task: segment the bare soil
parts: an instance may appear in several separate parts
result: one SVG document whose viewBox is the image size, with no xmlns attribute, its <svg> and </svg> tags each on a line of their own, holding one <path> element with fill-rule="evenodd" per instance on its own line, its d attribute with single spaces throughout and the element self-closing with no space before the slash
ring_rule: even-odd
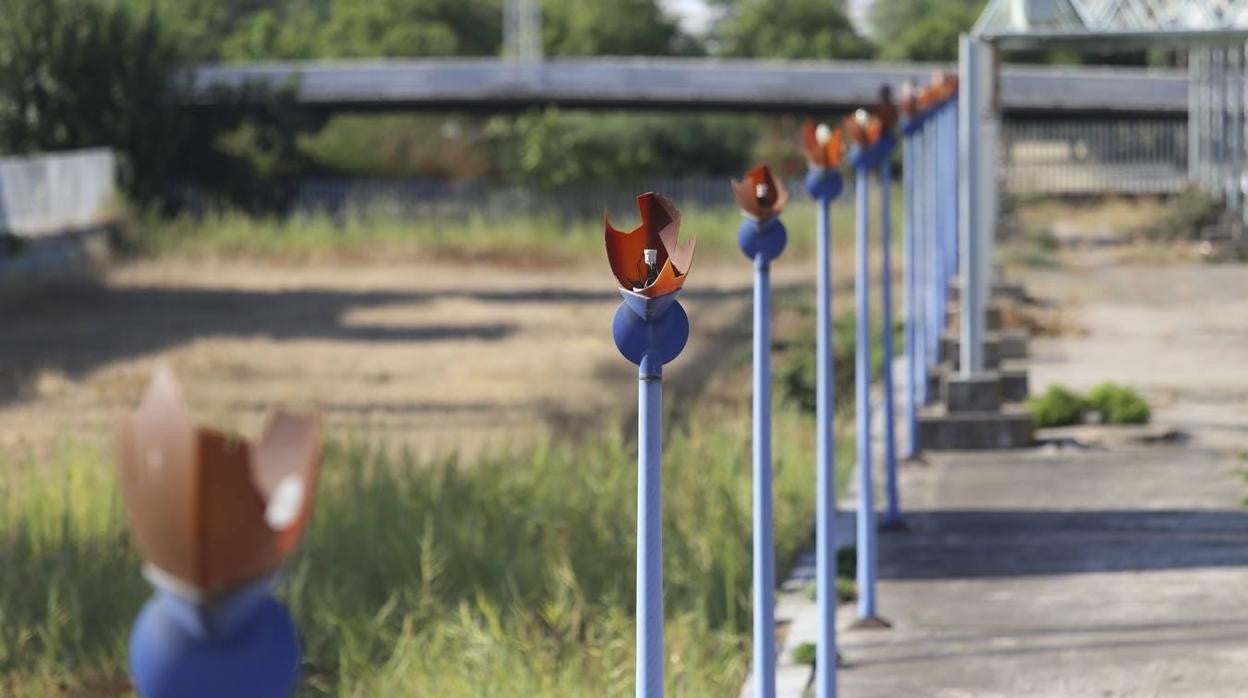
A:
<svg viewBox="0 0 1248 698">
<path fill-rule="evenodd" d="M 178 371 L 197 415 L 211 423 L 250 434 L 259 429 L 266 411 L 277 405 L 320 410 L 331 433 L 400 445 L 427 456 L 458 452 L 462 457 L 601 424 L 601 415 L 635 409 L 634 368 L 618 355 L 610 336 L 611 319 L 619 299 L 605 264 L 543 270 L 484 264 L 329 264 L 295 267 L 256 263 L 153 260 L 116 266 L 95 283 L 52 288 L 0 300 L 5 319 L 4 341 L 0 343 L 0 448 L 41 451 L 64 438 L 107 438 L 116 419 L 136 403 L 155 364 L 168 361 Z M 717 365 L 748 349 L 748 313 L 753 270 L 747 261 L 697 266 L 681 299 L 693 322 L 690 343 L 668 374 L 672 392 L 695 388 Z M 805 283 L 813 266 L 790 259 L 772 274 L 778 287 Z"/>
</svg>

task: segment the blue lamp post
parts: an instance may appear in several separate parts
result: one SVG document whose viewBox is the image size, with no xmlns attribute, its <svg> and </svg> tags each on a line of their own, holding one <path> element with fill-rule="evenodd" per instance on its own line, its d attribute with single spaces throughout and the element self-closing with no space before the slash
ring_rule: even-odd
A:
<svg viewBox="0 0 1248 698">
<path fill-rule="evenodd" d="M 140 698 L 290 698 L 296 691 L 301 655 L 296 630 L 288 612 L 272 595 L 282 563 L 293 552 L 310 512 L 319 466 L 319 430 L 316 419 L 276 413 L 259 442 L 240 445 L 222 433 L 195 428 L 170 369 L 158 369 L 136 412 L 126 418 L 119 432 L 119 472 L 122 493 L 136 544 L 146 561 L 144 572 L 157 591 L 137 617 L 130 639 L 129 665 L 134 685 Z"/>
<path fill-rule="evenodd" d="M 652 192 L 637 197 L 642 223 L 630 233 L 619 231 L 604 220 L 607 255 L 623 300 L 613 319 L 612 335 L 621 355 L 639 367 L 637 564 L 636 571 L 636 697 L 641 698 L 662 698 L 664 691 L 661 496 L 662 449 L 661 445 L 662 367 L 677 357 L 689 338 L 689 319 L 676 298 L 689 272 L 696 242 L 679 245 L 680 213 L 668 199 Z"/>
<path fill-rule="evenodd" d="M 755 698 L 775 698 L 774 565 L 770 374 L 770 262 L 781 254 L 787 241 L 787 232 L 778 217 L 789 196 L 765 165 L 748 171 L 742 180 L 731 182 L 734 195 L 744 217 L 738 232 L 738 244 L 744 255 L 754 262 L 753 433 L 753 647 Z"/>
<path fill-rule="evenodd" d="M 809 167 L 805 182 L 806 190 L 817 201 L 817 280 L 816 389 L 817 503 L 816 542 L 817 600 L 819 608 L 819 629 L 816 650 L 816 698 L 835 698 L 837 690 L 836 612 L 837 608 L 835 520 L 836 516 L 834 419 L 835 393 L 831 268 L 831 233 L 829 212 L 830 204 L 843 190 L 843 182 L 839 167 L 843 147 L 841 131 L 808 121 L 804 127 L 803 144 Z"/>
<path fill-rule="evenodd" d="M 849 163 L 854 167 L 856 176 L 856 251 L 855 278 L 856 313 L 855 372 L 856 444 L 859 475 L 857 522 L 857 579 L 859 590 L 857 628 L 888 628 L 888 623 L 877 615 L 875 587 L 876 575 L 876 530 L 872 457 L 870 389 L 871 383 L 871 350 L 869 302 L 869 175 L 879 164 L 891 146 L 887 141 L 893 139 L 878 119 L 872 119 L 865 110 L 859 110 L 846 120 L 845 127 L 853 144 L 849 152 Z"/>
</svg>

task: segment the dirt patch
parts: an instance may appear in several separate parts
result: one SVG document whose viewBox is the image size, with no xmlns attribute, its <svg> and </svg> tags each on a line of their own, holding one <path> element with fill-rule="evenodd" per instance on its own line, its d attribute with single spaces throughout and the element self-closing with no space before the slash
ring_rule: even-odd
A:
<svg viewBox="0 0 1248 698">
<path fill-rule="evenodd" d="M 267 409 L 278 404 L 321 409 L 330 431 L 361 439 L 380 439 L 427 454 L 458 452 L 463 456 L 600 425 L 602 414 L 635 410 L 635 369 L 619 356 L 610 338 L 610 319 L 619 300 L 605 266 L 560 268 L 557 276 L 522 266 L 439 264 L 342 264 L 299 267 L 253 263 L 150 261 L 117 267 L 96 284 L 60 287 L 0 302 L 6 318 L 6 340 L 0 347 L 0 447 L 41 450 L 65 436 L 103 438 L 120 414 L 134 405 L 154 365 L 168 361 L 179 371 L 200 418 L 235 430 L 257 431 Z M 668 373 L 673 392 L 695 387 L 722 361 L 748 348 L 749 336 L 740 329 L 748 315 L 752 269 L 743 259 L 738 264 L 700 265 L 681 299 L 693 321 L 690 344 Z M 777 266 L 776 285 L 805 284 L 809 265 Z"/>
</svg>

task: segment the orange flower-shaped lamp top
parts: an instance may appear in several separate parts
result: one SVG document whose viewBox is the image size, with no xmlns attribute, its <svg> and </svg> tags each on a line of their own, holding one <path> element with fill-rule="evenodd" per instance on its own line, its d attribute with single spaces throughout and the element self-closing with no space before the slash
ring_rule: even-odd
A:
<svg viewBox="0 0 1248 698">
<path fill-rule="evenodd" d="M 941 72 L 935 72 L 928 86 L 919 90 L 918 104 L 921 109 L 925 110 L 930 109 L 951 98 L 958 92 L 958 78 L 954 75 Z"/>
<path fill-rule="evenodd" d="M 276 412 L 270 419 L 262 437 L 255 444 L 235 440 L 222 433 L 195 427 L 171 369 L 158 368 L 137 410 L 125 418 L 119 428 L 119 468 L 122 493 L 137 546 L 147 562 L 148 576 L 194 600 L 208 599 L 276 571 L 294 550 L 309 515 L 320 467 L 319 425 L 317 419 Z"/>
<path fill-rule="evenodd" d="M 747 217 L 760 221 L 768 219 L 781 213 L 789 198 L 789 194 L 780 182 L 774 178 L 768 166 L 764 165 L 747 171 L 742 180 L 732 180 L 731 186 L 739 208 Z"/>
<path fill-rule="evenodd" d="M 803 149 L 809 164 L 814 167 L 825 168 L 834 168 L 839 167 L 842 158 L 843 146 L 843 136 L 841 130 L 835 130 L 824 124 L 817 124 L 811 120 L 807 120 L 803 127 Z"/>
<path fill-rule="evenodd" d="M 651 192 L 636 197 L 642 222 L 630 232 L 620 231 L 613 227 L 604 211 L 605 241 L 609 263 L 621 288 L 654 298 L 679 290 L 685 281 L 691 266 L 696 240 L 683 244 L 679 242 L 681 215 L 672 202 L 664 196 Z"/>
<path fill-rule="evenodd" d="M 843 129 L 851 142 L 860 147 L 864 147 L 872 145 L 878 141 L 883 132 L 883 125 L 878 118 L 874 117 L 864 109 L 860 109 L 845 118 L 843 125 Z"/>
</svg>

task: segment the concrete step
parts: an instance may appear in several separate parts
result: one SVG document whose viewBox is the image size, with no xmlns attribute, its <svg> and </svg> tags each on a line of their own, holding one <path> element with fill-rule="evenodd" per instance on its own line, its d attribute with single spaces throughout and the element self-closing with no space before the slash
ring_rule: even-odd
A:
<svg viewBox="0 0 1248 698">
<path fill-rule="evenodd" d="M 997 411 L 950 412 L 942 404 L 924 408 L 919 417 L 919 445 L 924 450 L 974 450 L 1024 448 L 1033 444 L 1034 429 L 1031 416 L 1024 406 L 1010 402 Z"/>
<path fill-rule="evenodd" d="M 1001 382 L 1001 398 L 1003 402 L 1024 402 L 1029 396 L 1029 375 L 1025 364 L 1014 360 L 1000 362 L 1002 363 L 993 371 L 999 375 Z M 942 363 L 931 367 L 928 372 L 928 394 L 933 402 L 941 398 L 944 393 L 944 385 L 946 377 L 956 372 L 956 367 L 948 363 Z"/>
<path fill-rule="evenodd" d="M 992 302 L 985 309 L 985 329 L 989 331 L 996 331 L 1001 329 L 1004 315 L 1004 302 Z M 956 331 L 960 326 L 961 307 L 955 303 L 950 303 L 946 310 L 946 329 Z"/>
<path fill-rule="evenodd" d="M 1020 284 L 1007 282 L 996 282 L 990 287 L 989 296 L 990 301 L 997 298 L 1013 300 L 1019 302 L 1029 302 L 1029 297 L 1024 286 Z M 948 300 L 952 302 L 960 301 L 961 285 L 961 277 L 954 277 L 950 282 L 948 293 Z"/>
<path fill-rule="evenodd" d="M 995 372 L 988 371 L 969 376 L 951 375 L 944 379 L 941 400 L 949 413 L 998 411 L 1003 403 L 1001 375 Z"/>
<path fill-rule="evenodd" d="M 1029 333 L 1024 329 L 1013 329 L 989 331 L 984 333 L 983 343 L 985 368 L 994 369 L 1000 366 L 1001 360 L 1020 359 L 1026 358 L 1028 354 Z M 960 337 L 956 331 L 948 330 L 941 336 L 940 357 L 956 360 L 959 354 Z"/>
</svg>

